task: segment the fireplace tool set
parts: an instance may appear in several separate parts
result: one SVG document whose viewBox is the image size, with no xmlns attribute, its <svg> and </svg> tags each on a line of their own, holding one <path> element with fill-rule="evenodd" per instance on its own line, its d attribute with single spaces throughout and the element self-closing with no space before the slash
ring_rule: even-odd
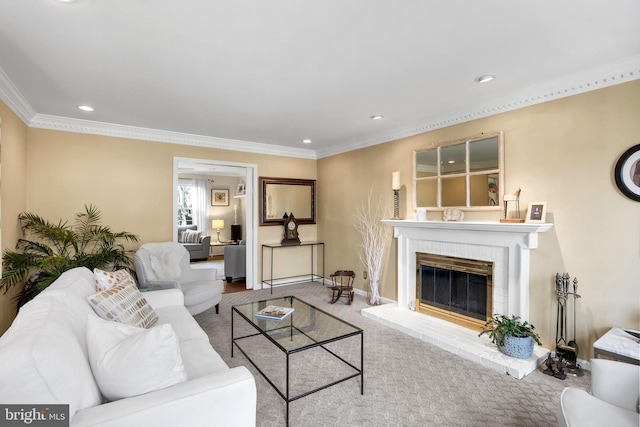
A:
<svg viewBox="0 0 640 427">
<path fill-rule="evenodd" d="M 544 364 L 543 372 L 564 380 L 566 376 L 565 367 L 570 374 L 578 376 L 584 375 L 581 368 L 577 362 L 579 349 L 576 339 L 576 300 L 581 297 L 577 292 L 578 280 L 574 277 L 572 282 L 569 273 L 562 274 L 557 273 L 555 279 L 557 302 L 556 346 L 555 353 L 555 359 L 550 356 Z M 573 296 L 573 335 L 572 339 L 568 341 L 565 335 L 568 331 L 567 326 L 567 320 L 568 302 L 569 296 Z M 571 283 L 573 292 L 568 291 Z"/>
</svg>

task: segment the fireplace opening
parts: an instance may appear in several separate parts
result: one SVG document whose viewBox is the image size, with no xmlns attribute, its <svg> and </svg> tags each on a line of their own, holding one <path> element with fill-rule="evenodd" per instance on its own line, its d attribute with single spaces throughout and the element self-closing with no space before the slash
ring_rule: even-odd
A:
<svg viewBox="0 0 640 427">
<path fill-rule="evenodd" d="M 475 260 L 422 253 L 416 253 L 416 310 L 478 331 L 483 330 L 486 322 L 492 315 L 492 300 L 493 296 L 492 287 L 493 263 L 488 261 Z"/>
</svg>

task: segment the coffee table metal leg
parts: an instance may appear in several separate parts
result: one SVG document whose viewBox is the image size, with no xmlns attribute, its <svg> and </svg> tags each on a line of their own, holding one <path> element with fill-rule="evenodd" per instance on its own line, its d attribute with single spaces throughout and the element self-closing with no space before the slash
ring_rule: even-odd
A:
<svg viewBox="0 0 640 427">
<path fill-rule="evenodd" d="M 363 360 L 364 362 L 363 353 L 363 347 L 364 349 L 363 342 L 364 334 L 362 333 L 360 334 L 361 340 L 361 366 L 360 370 L 361 380 L 361 395 L 365 394 L 364 393 L 364 369 Z"/>
<path fill-rule="evenodd" d="M 231 310 L 231 357 L 234 357 L 234 313 L 233 307 Z"/>
<path fill-rule="evenodd" d="M 287 352 L 286 359 L 286 426 L 289 426 L 289 406 L 290 402 L 289 397 L 290 397 L 289 382 L 289 355 Z"/>
</svg>

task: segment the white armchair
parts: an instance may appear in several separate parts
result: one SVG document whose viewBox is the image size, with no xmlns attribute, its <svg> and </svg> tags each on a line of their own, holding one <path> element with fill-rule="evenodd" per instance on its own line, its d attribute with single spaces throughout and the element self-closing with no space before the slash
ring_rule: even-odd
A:
<svg viewBox="0 0 640 427">
<path fill-rule="evenodd" d="M 181 290 L 184 295 L 184 304 L 191 314 L 195 315 L 215 306 L 217 314 L 224 287 L 223 281 L 216 279 L 216 269 L 192 269 L 189 264 L 190 260 L 189 254 L 182 244 L 174 242 L 164 242 L 160 243 L 147 243 L 140 246 L 134 257 L 134 263 L 140 287 L 160 287 L 172 285 Z"/>
<path fill-rule="evenodd" d="M 582 389 L 570 387 L 564 389 L 561 396 L 560 403 L 559 425 L 563 427 L 616 426 L 616 427 L 629 426 L 638 427 L 640 423 L 639 405 L 640 393 L 640 366 L 604 359 L 591 359 L 591 394 Z"/>
</svg>

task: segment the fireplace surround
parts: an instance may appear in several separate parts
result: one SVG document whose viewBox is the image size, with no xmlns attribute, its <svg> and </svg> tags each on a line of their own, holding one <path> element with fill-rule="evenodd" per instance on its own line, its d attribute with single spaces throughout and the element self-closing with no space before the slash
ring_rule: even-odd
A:
<svg viewBox="0 0 640 427">
<path fill-rule="evenodd" d="M 545 232 L 551 228 L 552 224 L 505 223 L 491 222 L 466 222 L 383 220 L 385 224 L 393 227 L 397 245 L 397 302 L 362 310 L 362 314 L 467 358 L 507 373 L 519 379 L 535 369 L 550 351 L 537 346 L 531 359 L 516 359 L 505 356 L 496 349 L 485 336 L 479 338 L 476 331 L 415 311 L 416 281 L 416 253 L 423 253 L 493 262 L 492 314 L 518 315 L 524 320 L 529 320 L 529 251 L 538 247 L 538 233 Z"/>
</svg>

